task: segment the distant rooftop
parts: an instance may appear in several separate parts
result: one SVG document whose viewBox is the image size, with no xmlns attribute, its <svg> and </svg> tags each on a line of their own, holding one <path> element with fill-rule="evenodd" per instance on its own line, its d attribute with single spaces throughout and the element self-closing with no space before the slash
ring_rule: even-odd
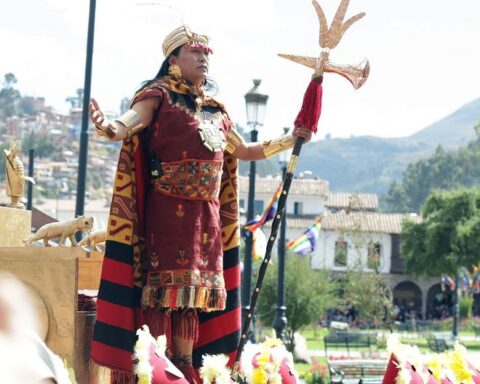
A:
<svg viewBox="0 0 480 384">
<path fill-rule="evenodd" d="M 416 223 L 421 222 L 421 217 L 417 215 L 381 213 L 371 212 L 356 212 L 348 213 L 342 211 L 335 213 L 327 213 L 321 220 L 321 227 L 323 230 L 342 231 L 355 231 L 377 233 L 399 234 L 403 231 L 401 225 L 404 220 L 410 220 Z M 305 230 L 312 226 L 315 221 L 321 218 L 321 215 L 287 215 L 287 227 L 291 229 L 298 229 Z M 268 222 L 265 227 L 270 227 L 272 222 Z"/>
<path fill-rule="evenodd" d="M 362 212 L 356 212 L 346 213 L 344 210 L 339 212 L 325 215 L 322 220 L 322 229 L 327 230 L 339 230 L 368 232 L 372 232 L 394 234 L 400 234 L 402 231 L 402 222 L 405 220 L 409 220 L 419 224 L 422 220 L 421 216 L 416 215 L 388 213 Z"/>
<path fill-rule="evenodd" d="M 379 207 L 378 196 L 375 194 L 367 194 L 363 193 L 355 194 L 357 193 L 337 192 L 330 192 L 328 195 L 327 200 L 325 204 L 327 208 L 348 209 L 355 211 L 361 211 L 365 210 L 370 211 L 377 211 Z"/>
<path fill-rule="evenodd" d="M 317 179 L 305 179 L 295 178 L 292 182 L 289 193 L 291 195 L 327 196 L 329 193 L 329 185 L 328 181 Z M 273 194 L 278 187 L 281 181 L 280 177 L 257 177 L 255 183 L 255 193 Z M 240 191 L 245 193 L 248 191 L 249 179 L 247 176 L 238 176 L 238 182 Z"/>
</svg>

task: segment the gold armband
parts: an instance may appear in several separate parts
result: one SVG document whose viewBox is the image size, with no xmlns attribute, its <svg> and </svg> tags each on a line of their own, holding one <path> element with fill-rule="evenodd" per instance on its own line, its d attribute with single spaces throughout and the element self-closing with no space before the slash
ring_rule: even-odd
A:
<svg viewBox="0 0 480 384">
<path fill-rule="evenodd" d="M 267 159 L 272 157 L 288 149 L 293 148 L 295 141 L 294 137 L 291 135 L 286 135 L 272 140 L 264 141 L 262 145 L 263 145 L 263 153 Z"/>
<path fill-rule="evenodd" d="M 138 114 L 138 113 L 133 110 L 130 109 L 114 121 L 116 121 L 120 122 L 122 124 L 127 128 L 129 136 L 131 135 L 130 132 L 134 133 L 135 132 L 143 127 L 142 123 Z"/>
<path fill-rule="evenodd" d="M 233 154 L 238 147 L 242 144 L 243 140 L 243 139 L 240 135 L 235 129 L 231 128 L 228 132 L 226 136 L 226 138 L 227 144 L 225 149 L 228 153 Z"/>
</svg>

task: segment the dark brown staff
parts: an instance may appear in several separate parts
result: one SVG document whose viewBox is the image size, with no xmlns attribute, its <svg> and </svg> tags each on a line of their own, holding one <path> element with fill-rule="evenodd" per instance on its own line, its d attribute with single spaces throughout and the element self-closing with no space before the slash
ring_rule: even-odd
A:
<svg viewBox="0 0 480 384">
<path fill-rule="evenodd" d="M 367 60 L 358 66 L 344 65 L 344 66 L 331 63 L 329 57 L 330 50 L 337 46 L 346 30 L 366 14 L 361 13 L 343 22 L 350 0 L 342 0 L 329 29 L 324 13 L 317 1 L 313 0 L 313 4 L 317 13 L 320 25 L 320 37 L 319 41 L 322 52 L 318 58 L 279 54 L 280 56 L 314 69 L 314 74 L 304 96 L 302 107 L 295 121 L 295 126 L 307 128 L 316 132 L 321 110 L 323 72 L 336 73 L 346 78 L 357 89 L 363 85 L 369 74 L 369 64 Z M 290 187 L 304 140 L 303 138 L 297 137 L 284 180 L 282 192 L 278 202 L 277 213 L 272 223 L 271 233 L 268 240 L 266 251 L 259 273 L 256 285 L 251 298 L 250 309 L 243 325 L 241 337 L 235 361 L 235 373 L 238 377 L 239 363 L 244 346 L 247 340 L 247 336 L 259 293 L 261 289 L 281 221 L 283 216 Z"/>
</svg>

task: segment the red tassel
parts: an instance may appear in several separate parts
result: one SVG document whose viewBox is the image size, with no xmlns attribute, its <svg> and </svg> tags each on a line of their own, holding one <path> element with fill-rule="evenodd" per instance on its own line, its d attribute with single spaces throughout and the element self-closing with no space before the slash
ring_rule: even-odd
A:
<svg viewBox="0 0 480 384">
<path fill-rule="evenodd" d="M 323 94 L 322 83 L 323 77 L 319 76 L 311 80 L 311 81 L 305 93 L 302 106 L 300 111 L 296 118 L 294 123 L 295 127 L 301 127 L 309 129 L 316 134 L 318 121 L 321 113 L 322 103 L 322 92 Z"/>
<path fill-rule="evenodd" d="M 171 332 L 172 336 L 177 336 L 185 339 L 192 340 L 195 342 L 198 338 L 198 334 L 199 322 L 198 316 L 195 310 L 188 310 L 176 310 L 171 312 Z"/>
<path fill-rule="evenodd" d="M 166 335 L 168 341 L 170 341 L 171 335 L 170 322 L 170 318 L 169 313 L 161 311 L 156 308 L 149 308 L 144 311 L 144 318 L 145 324 L 149 327 L 151 335 L 156 339 L 159 335 Z"/>
</svg>

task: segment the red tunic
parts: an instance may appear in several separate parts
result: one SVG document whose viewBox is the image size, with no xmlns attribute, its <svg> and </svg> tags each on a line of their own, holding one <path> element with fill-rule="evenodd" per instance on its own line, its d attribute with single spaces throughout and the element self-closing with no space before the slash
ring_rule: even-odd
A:
<svg viewBox="0 0 480 384">
<path fill-rule="evenodd" d="M 213 152 L 204 145 L 198 131 L 198 127 L 202 120 L 212 120 L 225 134 L 232 124 L 220 105 L 202 106 L 199 112 L 195 112 L 195 105 L 191 96 L 174 92 L 158 85 L 137 96 L 134 102 L 150 97 L 160 97 L 161 101 L 153 120 L 145 133 L 149 160 L 155 158 L 162 163 L 163 176 L 157 180 L 162 180 L 163 189 L 154 188 L 152 184 L 147 191 L 145 216 L 146 220 L 146 257 L 147 281 L 143 291 L 142 304 L 147 308 L 196 308 L 207 311 L 224 309 L 226 298 L 225 286 L 222 267 L 223 263 L 218 189 L 213 190 L 211 185 L 215 178 L 206 176 L 205 169 L 209 170 L 212 165 L 219 165 L 218 181 L 221 177 L 221 167 L 224 155 L 223 151 Z M 177 189 L 168 194 L 172 182 L 183 191 L 190 190 L 189 194 L 179 195 Z M 202 188 L 212 195 L 210 200 L 197 199 Z M 172 167 L 165 163 L 181 161 L 185 161 Z"/>
</svg>

